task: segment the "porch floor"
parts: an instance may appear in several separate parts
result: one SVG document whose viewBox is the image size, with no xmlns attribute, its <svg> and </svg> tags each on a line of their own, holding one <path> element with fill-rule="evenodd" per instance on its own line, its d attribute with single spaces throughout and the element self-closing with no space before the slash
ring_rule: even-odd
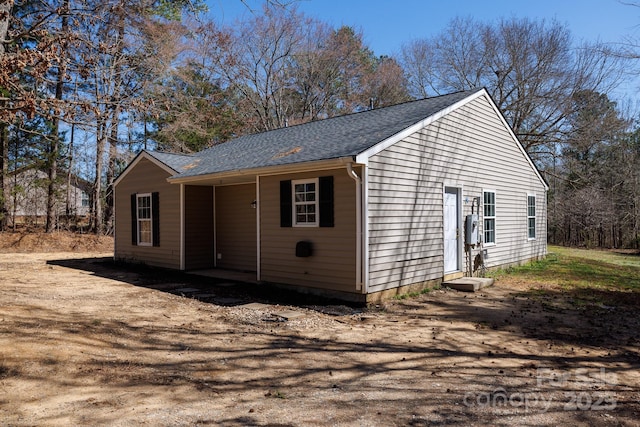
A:
<svg viewBox="0 0 640 427">
<path fill-rule="evenodd" d="M 247 272 L 213 268 L 215 269 L 208 269 L 188 271 L 188 274 L 214 278 L 223 280 L 227 280 L 235 282 L 239 282 L 257 284 L 256 273 L 254 272 Z"/>
<path fill-rule="evenodd" d="M 442 282 L 442 286 L 444 286 L 461 291 L 474 292 L 482 288 L 493 285 L 495 279 L 491 278 L 467 277 L 463 277 L 456 279 Z"/>
</svg>

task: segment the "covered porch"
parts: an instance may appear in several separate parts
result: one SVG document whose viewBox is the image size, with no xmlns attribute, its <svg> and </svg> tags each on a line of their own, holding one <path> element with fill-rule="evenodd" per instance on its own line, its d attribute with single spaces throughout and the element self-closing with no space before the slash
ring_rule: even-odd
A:
<svg viewBox="0 0 640 427">
<path fill-rule="evenodd" d="M 182 227 L 183 241 L 181 266 L 183 270 L 201 275 L 245 282 L 257 282 L 258 263 L 257 196 L 255 177 L 245 177 L 241 179 L 225 179 L 211 180 L 190 184 L 181 184 L 183 197 L 182 204 Z"/>
</svg>

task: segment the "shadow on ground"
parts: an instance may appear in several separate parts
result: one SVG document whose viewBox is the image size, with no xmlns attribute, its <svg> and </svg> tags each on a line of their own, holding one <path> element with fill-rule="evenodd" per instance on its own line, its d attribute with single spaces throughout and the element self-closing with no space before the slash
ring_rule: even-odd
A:
<svg viewBox="0 0 640 427">
<path fill-rule="evenodd" d="M 344 310 L 339 310 L 340 314 L 345 311 L 351 314 L 358 311 L 363 305 L 285 289 L 269 284 L 257 284 L 219 278 L 201 276 L 175 270 L 118 262 L 109 257 L 101 258 L 86 258 L 55 260 L 48 261 L 47 264 L 80 270 L 90 273 L 96 276 L 124 282 L 133 285 L 193 298 L 201 301 L 223 306 L 237 306 L 256 302 L 260 303 L 312 307 L 329 314 L 336 312 L 330 306 L 341 306 Z M 347 310 L 347 306 L 353 310 Z"/>
<path fill-rule="evenodd" d="M 366 311 L 364 315 L 338 319 L 299 330 L 272 323 L 247 323 L 230 313 L 239 310 L 186 304 L 169 297 L 172 310 L 162 312 L 147 295 L 120 301 L 124 309 L 112 303 L 103 313 L 117 312 L 117 316 L 97 315 L 95 311 L 82 309 L 82 298 L 53 301 L 50 294 L 37 304 L 31 300 L 3 314 L 2 327 L 8 350 L 22 346 L 0 364 L 0 381 L 39 385 L 38 389 L 70 393 L 88 385 L 107 392 L 81 397 L 61 407 L 55 394 L 41 396 L 34 387 L 27 396 L 11 402 L 18 417 L 27 417 L 31 408 L 58 408 L 28 424 L 53 424 L 55 417 L 74 408 L 78 425 L 89 418 L 99 424 L 120 424 L 124 413 L 133 412 L 131 400 L 135 397 L 145 405 L 161 391 L 166 409 L 154 410 L 169 417 L 198 404 L 209 405 L 191 425 L 272 425 L 267 420 L 282 407 L 299 418 L 285 426 L 299 424 L 304 417 L 333 412 L 341 414 L 337 420 L 323 419 L 318 425 L 356 424 L 369 425 L 512 425 L 515 418 L 520 425 L 599 425 L 604 424 L 633 425 L 640 413 L 640 392 L 638 386 L 640 316 L 636 298 L 607 291 L 583 295 L 580 291 L 532 290 L 517 292 L 500 285 L 471 295 L 443 290 L 390 304 L 385 312 Z M 117 264 L 111 258 L 52 260 L 47 264 L 75 269 L 87 274 L 186 297 L 198 297 L 207 303 L 228 306 L 257 302 L 297 306 L 320 305 L 319 298 L 264 286 L 224 281 L 155 268 Z M 512 396 L 539 393 L 554 401 L 542 420 L 525 418 L 542 412 L 523 408 L 462 405 L 471 391 L 482 397 L 499 390 L 509 390 Z M 559 386 L 559 380 L 548 378 L 541 387 L 536 379 L 540 367 L 561 375 L 583 369 L 597 374 L 602 366 L 619 379 L 615 383 L 595 382 L 599 389 L 574 381 Z M 596 399 L 602 393 L 615 396 L 618 406 L 610 423 L 597 411 L 567 412 L 568 392 Z M 0 395 L 0 410 L 7 405 L 9 397 Z M 129 419 L 146 419 L 143 414 L 134 414 Z M 83 298 L 95 298 L 90 291 Z"/>
</svg>

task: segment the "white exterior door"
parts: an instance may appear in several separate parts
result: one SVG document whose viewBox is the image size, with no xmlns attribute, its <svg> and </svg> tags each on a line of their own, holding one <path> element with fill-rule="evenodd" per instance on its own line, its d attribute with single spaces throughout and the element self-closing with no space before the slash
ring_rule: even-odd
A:
<svg viewBox="0 0 640 427">
<path fill-rule="evenodd" d="M 449 273 L 459 271 L 459 227 L 458 220 L 459 216 L 458 189 L 447 187 L 444 194 L 444 272 Z"/>
</svg>

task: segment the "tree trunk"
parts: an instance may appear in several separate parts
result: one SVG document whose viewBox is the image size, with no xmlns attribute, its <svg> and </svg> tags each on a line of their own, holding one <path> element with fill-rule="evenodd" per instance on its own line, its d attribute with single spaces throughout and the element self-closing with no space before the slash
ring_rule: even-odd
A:
<svg viewBox="0 0 640 427">
<path fill-rule="evenodd" d="M 53 231 L 56 225 L 57 201 L 57 169 L 59 150 L 59 118 L 54 118 L 53 130 L 54 134 L 49 146 L 47 164 L 48 162 L 48 178 L 47 193 L 46 216 L 45 230 L 48 234 Z"/>
<path fill-rule="evenodd" d="M 633 214 L 632 213 L 633 221 L 633 249 L 640 249 L 640 180 L 636 174 L 633 181 Z"/>
<path fill-rule="evenodd" d="M 93 229 L 96 234 L 101 234 L 104 229 L 103 203 L 102 194 L 102 173 L 104 161 L 104 156 L 106 140 L 106 127 L 103 118 L 100 118 L 97 127 L 96 150 L 96 163 L 94 187 L 93 201 L 94 205 L 94 225 Z"/>
<path fill-rule="evenodd" d="M 66 203 L 65 207 L 66 223 L 68 229 L 70 225 L 70 219 L 73 213 L 74 219 L 77 218 L 77 212 L 72 212 L 71 201 L 71 186 L 72 180 L 73 160 L 73 151 L 75 131 L 75 125 L 72 125 L 71 129 L 71 133 L 68 150 L 68 166 L 66 187 Z M 77 223 L 77 220 L 73 222 Z"/>
<path fill-rule="evenodd" d="M 118 129 L 119 125 L 119 108 L 115 107 L 113 111 L 109 141 L 108 164 L 106 176 L 106 187 L 104 216 L 106 228 L 109 233 L 112 230 L 114 213 L 113 186 L 115 175 L 117 156 Z"/>
<path fill-rule="evenodd" d="M 118 24 L 118 32 L 116 49 L 113 60 L 113 91 L 112 95 L 116 102 L 112 105 L 111 114 L 111 126 L 110 133 L 108 137 L 109 145 L 108 158 L 106 176 L 104 219 L 104 223 L 106 226 L 106 231 L 110 233 L 112 229 L 114 212 L 113 211 L 113 184 L 117 160 L 117 149 L 120 113 L 121 109 L 118 103 L 122 100 L 122 96 L 121 92 L 123 83 L 122 78 L 122 65 L 124 54 L 125 44 L 124 46 L 125 32 L 124 18 Z"/>
<path fill-rule="evenodd" d="M 8 158 L 8 137 L 7 133 L 8 127 L 7 123 L 0 122 L 0 231 L 4 231 L 6 228 L 7 213 L 6 204 L 6 191 L 5 181 L 7 174 L 8 166 L 7 162 Z M 5 44 L 8 31 L 10 18 L 14 0 L 0 0 L 0 56 L 5 55 Z M 0 101 L 0 109 L 3 108 L 4 101 Z"/>
<path fill-rule="evenodd" d="M 56 113 L 53 122 L 52 130 L 53 136 L 51 140 L 48 152 L 48 183 L 45 231 L 48 233 L 52 232 L 56 224 L 57 204 L 57 169 L 60 144 L 60 113 Z M 61 25 L 62 41 L 60 45 L 61 50 L 57 72 L 55 95 L 55 99 L 60 103 L 62 102 L 64 85 L 64 80 L 66 72 L 66 54 L 65 35 L 68 31 L 69 27 L 68 22 L 69 0 L 65 0 L 61 12 Z"/>
<path fill-rule="evenodd" d="M 5 181 L 7 176 L 8 168 L 8 134 L 7 129 L 8 127 L 6 123 L 0 123 L 0 231 L 6 231 L 7 217 L 8 212 L 6 208 L 6 200 L 7 198 Z"/>
<path fill-rule="evenodd" d="M 14 0 L 0 0 L 0 55 L 3 55 L 5 52 L 5 46 L 6 38 L 8 31 L 11 12 L 14 2 Z"/>
</svg>

